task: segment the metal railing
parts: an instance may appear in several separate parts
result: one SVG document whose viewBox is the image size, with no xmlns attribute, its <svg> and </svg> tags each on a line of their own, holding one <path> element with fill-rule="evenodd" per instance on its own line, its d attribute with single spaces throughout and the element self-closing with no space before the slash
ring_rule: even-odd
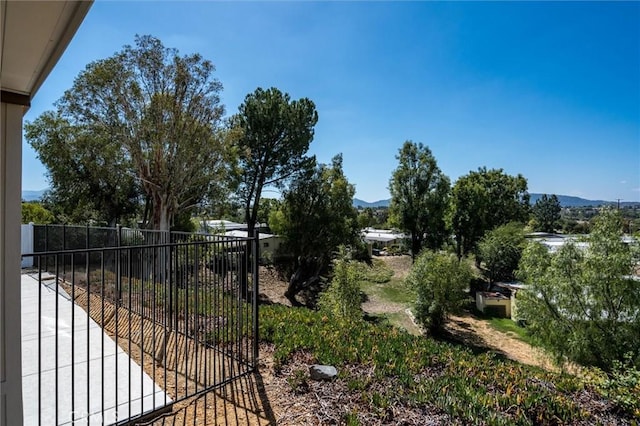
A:
<svg viewBox="0 0 640 426">
<path fill-rule="evenodd" d="M 25 402 L 25 416 L 28 408 L 37 411 L 37 424 L 125 424 L 163 413 L 174 403 L 204 393 L 254 371 L 258 356 L 258 249 L 257 238 L 233 238 L 213 235 L 177 234 L 166 241 L 168 235 L 118 229 L 116 234 L 103 233 L 106 239 L 116 235 L 113 246 L 91 247 L 89 229 L 84 237 L 88 247 L 69 249 L 65 237 L 60 249 L 33 253 L 35 267 L 30 273 L 33 282 L 23 277 L 23 294 L 28 291 L 24 279 L 31 287 L 31 307 L 34 320 L 31 353 L 34 363 L 30 368 L 31 403 Z M 128 245 L 119 247 L 126 237 Z"/>
</svg>

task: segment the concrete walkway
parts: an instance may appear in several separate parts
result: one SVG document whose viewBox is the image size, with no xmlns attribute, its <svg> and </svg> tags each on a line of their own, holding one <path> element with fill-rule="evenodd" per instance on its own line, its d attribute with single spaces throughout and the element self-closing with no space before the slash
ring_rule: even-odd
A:
<svg viewBox="0 0 640 426">
<path fill-rule="evenodd" d="M 23 274 L 21 278 L 22 292 L 22 361 L 24 425 L 85 425 L 112 424 L 169 404 L 171 400 L 136 363 L 90 318 L 85 310 L 73 303 L 70 296 L 56 284 L 54 277 L 43 277 L 42 284 L 38 286 L 38 277 Z"/>
</svg>

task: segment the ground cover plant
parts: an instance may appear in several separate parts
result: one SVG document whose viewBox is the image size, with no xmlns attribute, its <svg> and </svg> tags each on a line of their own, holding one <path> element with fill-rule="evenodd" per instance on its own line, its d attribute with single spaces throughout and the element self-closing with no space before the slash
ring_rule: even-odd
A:
<svg viewBox="0 0 640 426">
<path fill-rule="evenodd" d="M 395 424 L 399 421 L 397 416 L 402 410 L 421 413 L 422 418 L 446 416 L 446 423 L 499 425 L 504 424 L 631 424 L 632 411 L 598 393 L 597 387 L 573 376 L 549 372 L 504 359 L 489 351 L 475 353 L 468 348 L 409 334 L 383 323 L 375 324 L 364 321 L 334 321 L 323 312 L 274 305 L 261 307 L 260 335 L 263 341 L 274 345 L 274 367 L 276 372 L 285 370 L 288 363 L 303 353 L 308 362 L 336 365 L 340 372 L 337 382 L 326 386 L 340 386 L 341 401 L 334 395 L 325 405 L 334 403 L 342 424 Z M 292 381 L 298 393 L 305 393 L 301 372 Z"/>
</svg>

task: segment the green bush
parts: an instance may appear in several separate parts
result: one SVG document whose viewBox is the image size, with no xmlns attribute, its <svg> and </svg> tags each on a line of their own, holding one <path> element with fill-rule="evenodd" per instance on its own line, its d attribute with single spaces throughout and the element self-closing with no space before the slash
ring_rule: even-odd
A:
<svg viewBox="0 0 640 426">
<path fill-rule="evenodd" d="M 345 321 L 356 321 L 362 318 L 360 287 L 359 283 L 362 276 L 361 269 L 357 263 L 348 259 L 343 250 L 339 258 L 334 263 L 334 272 L 333 277 L 329 286 L 320 296 L 319 305 L 321 310 L 334 318 Z"/>
<path fill-rule="evenodd" d="M 633 365 L 632 354 L 627 354 L 623 362 L 614 360 L 612 373 L 601 384 L 600 389 L 602 393 L 613 401 L 624 410 L 630 413 L 635 417 L 640 420 L 640 371 Z"/>
<path fill-rule="evenodd" d="M 417 258 L 407 278 L 408 287 L 416 288 L 417 296 L 415 308 L 416 319 L 422 323 L 430 332 L 435 333 L 441 332 L 448 314 L 455 312 L 459 309 L 466 297 L 465 291 L 468 287 L 472 277 L 472 273 L 466 259 L 459 260 L 455 255 L 451 253 L 424 251 Z"/>
</svg>

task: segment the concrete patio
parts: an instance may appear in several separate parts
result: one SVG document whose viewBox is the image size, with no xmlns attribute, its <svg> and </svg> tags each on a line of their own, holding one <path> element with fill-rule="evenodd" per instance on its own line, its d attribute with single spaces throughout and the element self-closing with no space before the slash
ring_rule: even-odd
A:
<svg viewBox="0 0 640 426">
<path fill-rule="evenodd" d="M 115 341 L 89 316 L 85 310 L 74 303 L 69 295 L 57 284 L 54 277 L 43 275 L 42 284 L 38 286 L 38 275 L 21 274 L 22 306 L 22 364 L 24 425 L 80 425 L 113 424 L 168 405 L 172 402 L 169 397 Z"/>
</svg>

